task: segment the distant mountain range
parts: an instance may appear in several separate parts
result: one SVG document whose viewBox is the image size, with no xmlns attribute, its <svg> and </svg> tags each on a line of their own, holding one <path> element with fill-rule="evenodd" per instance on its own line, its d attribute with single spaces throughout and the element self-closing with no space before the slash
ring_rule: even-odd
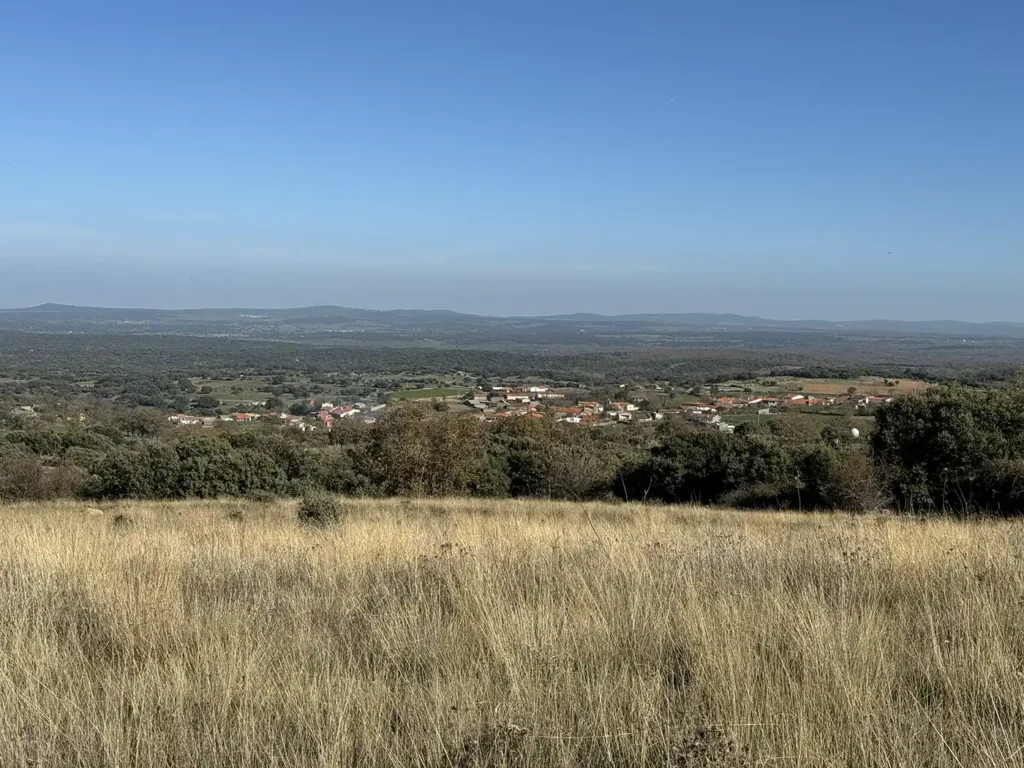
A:
<svg viewBox="0 0 1024 768">
<path fill-rule="evenodd" d="M 672 335 L 685 332 L 740 331 L 817 332 L 843 334 L 930 335 L 963 338 L 1024 339 L 1024 323 L 1001 322 L 975 323 L 954 320 L 920 321 L 867 320 L 842 322 L 817 320 L 786 321 L 732 314 L 694 313 L 665 313 L 609 315 L 583 313 L 535 317 L 492 317 L 441 310 L 372 310 L 332 306 L 316 306 L 282 309 L 238 308 L 183 309 L 179 310 L 98 308 L 53 304 L 45 304 L 28 308 L 0 310 L 0 329 L 39 331 L 181 333 L 251 336 L 281 336 L 358 333 L 412 338 L 433 335 L 448 337 L 464 335 L 526 338 L 563 337 L 588 332 L 633 335 L 648 333 Z"/>
<path fill-rule="evenodd" d="M 953 320 L 915 321 L 902 321 L 881 319 L 852 321 L 800 320 L 778 320 L 753 316 L 707 313 L 653 313 L 604 316 L 597 314 L 552 315 L 552 319 L 593 322 L 611 321 L 655 323 L 680 327 L 715 327 L 782 328 L 800 330 L 855 331 L 928 334 L 1018 338 L 1024 337 L 1024 323 L 1002 322 L 977 323 Z"/>
</svg>

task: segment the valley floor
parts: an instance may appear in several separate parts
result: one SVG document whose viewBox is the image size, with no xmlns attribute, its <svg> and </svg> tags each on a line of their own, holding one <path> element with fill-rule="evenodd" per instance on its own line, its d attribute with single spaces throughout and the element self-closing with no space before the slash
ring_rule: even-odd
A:
<svg viewBox="0 0 1024 768">
<path fill-rule="evenodd" d="M 300 526 L 294 503 L 205 502 L 122 504 L 97 510 L 73 503 L 0 507 L 0 765 L 9 766 L 1024 766 L 1024 528 L 1009 522 L 920 521 L 879 516 L 764 514 L 684 508 L 533 502 L 395 500 L 347 502 L 345 520 L 328 530 Z"/>
</svg>

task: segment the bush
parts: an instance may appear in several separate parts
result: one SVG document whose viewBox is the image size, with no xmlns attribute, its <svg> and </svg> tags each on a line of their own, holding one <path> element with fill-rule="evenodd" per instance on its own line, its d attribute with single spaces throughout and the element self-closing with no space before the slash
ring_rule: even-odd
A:
<svg viewBox="0 0 1024 768">
<path fill-rule="evenodd" d="M 614 485 L 615 492 L 628 500 L 650 499 L 673 503 L 716 503 L 726 493 L 734 489 L 730 482 L 730 450 L 733 438 L 716 432 L 694 432 L 679 430 L 664 433 L 661 444 L 652 449 L 649 458 L 624 468 Z"/>
<path fill-rule="evenodd" d="M 987 508 L 999 514 L 1010 517 L 1015 517 L 1024 514 L 1024 459 L 1011 459 L 1006 460 L 990 462 L 985 471 L 985 484 L 988 489 Z"/>
<path fill-rule="evenodd" d="M 491 488 L 485 426 L 478 422 L 447 414 L 436 414 L 432 417 L 427 405 L 409 403 L 394 408 L 369 428 L 367 448 L 359 456 L 353 471 L 367 478 L 377 490 L 385 495 L 452 496 L 467 495 L 488 496 Z"/>
<path fill-rule="evenodd" d="M 295 486 L 301 490 L 322 490 L 333 494 L 356 495 L 365 494 L 369 489 L 369 480 L 358 472 L 354 452 L 346 446 L 326 446 L 308 450 L 303 456 L 304 460 L 295 475 Z"/>
<path fill-rule="evenodd" d="M 1024 459 L 1024 383 L 1018 382 L 1000 390 L 980 391 L 956 387 L 930 390 L 901 397 L 879 410 L 871 443 L 876 465 L 891 468 L 890 490 L 899 506 L 908 510 L 968 513 L 983 510 L 1014 514 L 1021 510 L 1017 468 Z"/>
<path fill-rule="evenodd" d="M 740 489 L 771 485 L 785 485 L 793 480 L 791 460 L 783 445 L 778 440 L 758 434 L 728 435 L 716 432 L 679 430 L 675 428 L 663 431 L 661 444 L 652 449 L 649 458 L 626 468 L 615 483 L 615 492 L 626 499 L 648 499 L 674 503 L 723 503 L 728 495 Z"/>
<path fill-rule="evenodd" d="M 795 483 L 783 484 L 762 483 L 740 488 L 724 495 L 721 500 L 721 505 L 732 508 L 747 510 L 763 510 L 798 509 L 801 505 L 801 493 L 799 488 Z"/>
<path fill-rule="evenodd" d="M 817 446 L 807 451 L 797 462 L 799 475 L 802 482 L 800 503 L 803 508 L 860 512 L 875 511 L 888 505 L 888 498 L 869 457 L 858 451 L 833 449 Z"/>
<path fill-rule="evenodd" d="M 298 520 L 305 524 L 321 527 L 335 524 L 340 520 L 342 513 L 342 506 L 338 499 L 330 494 L 322 492 L 308 492 L 302 498 L 298 513 Z"/>
<path fill-rule="evenodd" d="M 69 462 L 62 462 L 54 466 L 47 465 L 38 457 L 16 449 L 12 450 L 8 449 L 0 453 L 0 501 L 15 501 L 46 500 L 76 497 L 82 493 L 86 484 L 86 472 Z"/>
</svg>

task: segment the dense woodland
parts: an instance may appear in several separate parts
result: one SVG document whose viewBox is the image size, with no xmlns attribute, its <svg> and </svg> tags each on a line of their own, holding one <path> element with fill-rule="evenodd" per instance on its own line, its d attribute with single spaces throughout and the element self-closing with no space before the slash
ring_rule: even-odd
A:
<svg viewBox="0 0 1024 768">
<path fill-rule="evenodd" d="M 605 351 L 545 344 L 527 348 L 510 344 L 499 349 L 470 347 L 450 348 L 427 344 L 416 346 L 393 344 L 320 344 L 174 335 L 50 334 L 0 331 L 0 384 L 14 379 L 22 391 L 45 386 L 57 391 L 81 380 L 105 379 L 166 387 L 185 376 L 284 373 L 322 374 L 343 372 L 434 374 L 466 370 L 482 377 L 530 377 L 552 382 L 598 382 L 661 381 L 677 385 L 774 375 L 845 378 L 872 375 L 974 385 L 996 383 L 1010 379 L 1024 358 L 1024 341 L 994 340 L 955 344 L 931 337 L 853 338 L 822 334 L 765 335 L 763 346 L 736 348 L 723 346 L 720 336 L 705 337 L 699 346 Z"/>
</svg>

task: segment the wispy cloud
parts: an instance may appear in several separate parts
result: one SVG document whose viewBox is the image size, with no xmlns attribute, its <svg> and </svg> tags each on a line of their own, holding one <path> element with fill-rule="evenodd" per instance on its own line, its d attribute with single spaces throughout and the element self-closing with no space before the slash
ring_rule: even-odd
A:
<svg viewBox="0 0 1024 768">
<path fill-rule="evenodd" d="M 661 105 L 655 112 L 660 112 L 675 101 L 677 97 L 673 96 Z"/>
</svg>

